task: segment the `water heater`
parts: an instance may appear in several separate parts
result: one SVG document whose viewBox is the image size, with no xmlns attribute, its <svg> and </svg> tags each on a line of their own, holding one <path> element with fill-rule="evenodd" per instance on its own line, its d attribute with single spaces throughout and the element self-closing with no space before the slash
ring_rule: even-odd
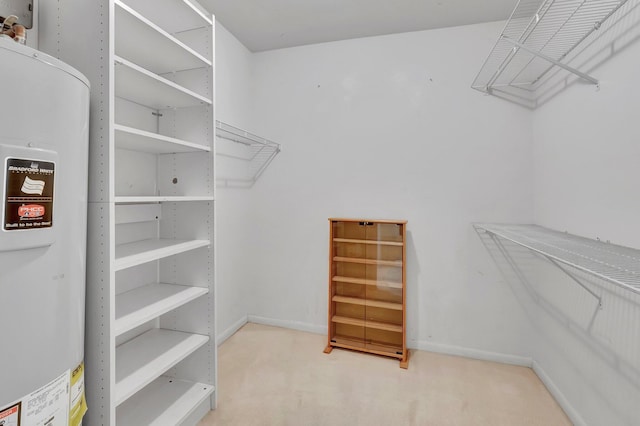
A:
<svg viewBox="0 0 640 426">
<path fill-rule="evenodd" d="M 0 329 L 0 424 L 14 426 L 63 426 L 79 424 L 85 411 L 83 365 L 86 251 L 89 84 L 82 74 L 59 60 L 5 38 L 0 38 Z"/>
</svg>

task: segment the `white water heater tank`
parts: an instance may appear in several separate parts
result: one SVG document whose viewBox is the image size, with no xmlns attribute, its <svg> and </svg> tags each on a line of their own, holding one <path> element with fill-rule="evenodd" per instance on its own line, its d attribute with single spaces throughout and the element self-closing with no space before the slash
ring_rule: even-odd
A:
<svg viewBox="0 0 640 426">
<path fill-rule="evenodd" d="M 63 426 L 79 424 L 85 409 L 82 371 L 84 348 L 88 141 L 89 111 L 89 83 L 82 74 L 59 60 L 6 38 L 0 38 L 0 361 L 0 421 L 4 424 Z"/>
</svg>

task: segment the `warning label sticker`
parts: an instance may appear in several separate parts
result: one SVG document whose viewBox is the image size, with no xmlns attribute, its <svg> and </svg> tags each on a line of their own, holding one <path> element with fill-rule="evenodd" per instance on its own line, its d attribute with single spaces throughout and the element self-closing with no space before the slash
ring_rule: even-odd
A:
<svg viewBox="0 0 640 426">
<path fill-rule="evenodd" d="M 26 159 L 8 158 L 6 162 L 6 168 L 5 173 L 6 179 L 4 207 L 4 230 L 7 231 L 46 228 L 52 227 L 53 223 L 54 178 L 55 164 L 50 162 Z"/>
<path fill-rule="evenodd" d="M 20 420 L 21 410 L 21 402 L 18 402 L 13 405 L 9 407 L 0 410 L 0 426 L 21 426 Z"/>
<path fill-rule="evenodd" d="M 23 413 L 21 418 L 22 426 L 68 426 L 69 405 L 70 372 L 68 369 L 60 376 L 41 388 L 22 398 L 22 403 Z"/>
</svg>

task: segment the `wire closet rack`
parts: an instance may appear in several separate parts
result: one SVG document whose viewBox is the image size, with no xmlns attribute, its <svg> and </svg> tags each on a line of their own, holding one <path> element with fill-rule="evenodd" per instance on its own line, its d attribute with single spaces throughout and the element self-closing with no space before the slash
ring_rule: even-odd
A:
<svg viewBox="0 0 640 426">
<path fill-rule="evenodd" d="M 556 231 L 535 225 L 476 224 L 474 228 L 479 229 L 528 249 L 548 259 L 557 266 L 566 265 L 611 283 L 634 293 L 640 294 L 640 250 L 626 247 Z M 565 273 L 570 274 L 567 269 L 561 268 Z M 580 284 L 579 280 L 574 276 L 574 280 Z"/>
<path fill-rule="evenodd" d="M 218 144 L 217 155 L 230 159 L 222 175 L 216 178 L 219 185 L 234 187 L 251 187 L 259 178 L 281 150 L 281 145 L 277 143 L 220 121 L 216 121 L 216 136 L 221 139 L 232 142 L 234 146 L 223 147 Z"/>
<path fill-rule="evenodd" d="M 472 88 L 485 93 L 511 100 L 533 109 L 537 106 L 538 90 L 549 77 L 554 68 L 559 67 L 576 75 L 591 84 L 598 85 L 597 79 L 567 64 L 569 55 L 588 38 L 601 28 L 602 24 L 624 5 L 628 0 L 519 0 L 499 38 L 472 84 Z"/>
</svg>

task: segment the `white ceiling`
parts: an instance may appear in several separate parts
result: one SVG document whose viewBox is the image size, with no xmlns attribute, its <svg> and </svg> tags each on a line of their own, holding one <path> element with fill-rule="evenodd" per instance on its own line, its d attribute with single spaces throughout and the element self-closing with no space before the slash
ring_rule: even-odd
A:
<svg viewBox="0 0 640 426">
<path fill-rule="evenodd" d="M 248 49 L 254 52 L 331 41 L 462 25 L 507 19 L 517 0 L 198 0 L 216 16 L 217 20 L 239 39 Z"/>
</svg>

